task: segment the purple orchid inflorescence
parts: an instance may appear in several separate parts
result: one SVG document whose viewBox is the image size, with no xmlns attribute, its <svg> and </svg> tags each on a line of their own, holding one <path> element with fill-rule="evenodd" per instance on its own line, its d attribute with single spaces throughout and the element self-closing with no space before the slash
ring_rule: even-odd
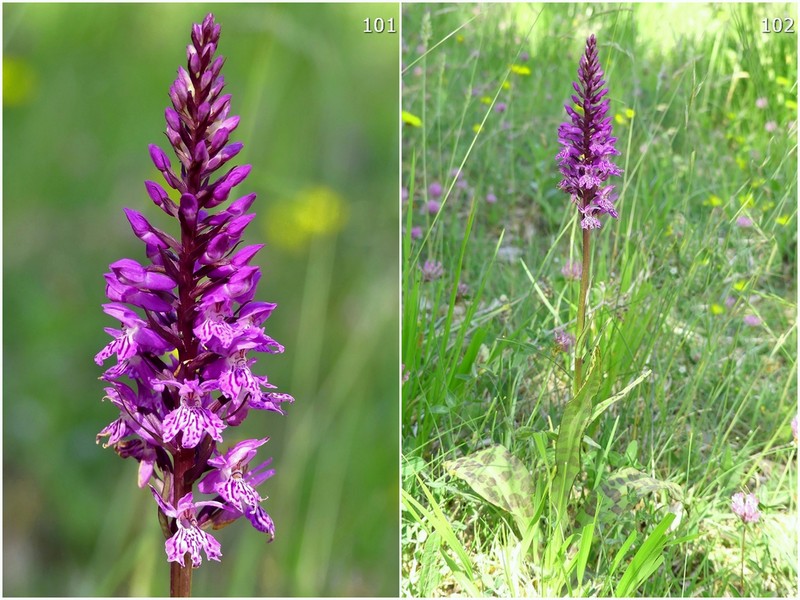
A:
<svg viewBox="0 0 800 600">
<path fill-rule="evenodd" d="M 601 226 L 598 215 L 607 214 L 614 218 L 618 217 L 614 204 L 617 198 L 613 185 L 603 185 L 611 175 L 620 175 L 623 171 L 609 160 L 609 156 L 621 154 L 614 145 L 617 140 L 612 134 L 611 118 L 606 116 L 610 100 L 604 97 L 608 91 L 602 78 L 604 74 L 598 61 L 596 38 L 591 34 L 586 43 L 586 49 L 580 60 L 578 72 L 578 82 L 572 82 L 576 93 L 570 97 L 575 106 L 566 103 L 565 108 L 570 120 L 561 124 L 558 131 L 558 142 L 564 146 L 556 156 L 563 178 L 558 187 L 569 194 L 582 215 L 581 225 L 582 229 L 595 229 Z"/>
<path fill-rule="evenodd" d="M 192 27 L 187 69 L 181 68 L 169 94 L 173 106 L 166 108 L 166 135 L 180 163 L 177 172 L 161 147 L 150 145 L 150 156 L 177 200 L 155 181 L 145 181 L 146 191 L 155 204 L 180 224 L 179 238 L 154 227 L 139 211 L 124 209 L 135 235 L 144 243 L 149 265 L 125 258 L 109 265 L 104 312 L 121 323 L 120 329 L 105 329 L 114 339 L 94 357 L 98 365 L 115 354 L 117 362 L 100 377 L 108 383 L 105 396 L 120 410 L 120 417 L 97 434 L 123 458 L 131 457 L 139 462 L 138 486 L 152 488 L 165 532 L 167 559 L 183 566 L 187 552 L 195 568 L 201 563 L 201 549 L 211 561 L 221 558 L 220 544 L 201 527 L 218 528 L 244 515 L 256 529 L 274 538 L 274 526 L 255 487 L 273 475 L 269 459 L 252 469 L 248 466 L 267 438 L 241 441 L 224 450 L 219 448 L 229 428 L 240 425 L 251 409 L 283 413 L 282 404 L 294 400 L 289 394 L 276 393 L 266 377 L 252 374 L 253 352 L 281 353 L 284 347 L 265 334 L 262 325 L 277 305 L 254 300 L 260 269 L 249 264 L 262 245 L 240 246 L 242 234 L 255 215 L 248 212 L 256 194 L 246 194 L 216 211 L 250 172 L 250 165 L 236 166 L 215 176 L 243 148 L 241 143 L 228 141 L 239 122 L 239 116 L 229 116 L 231 95 L 223 95 L 222 56 L 214 57 L 221 30 L 211 14 Z M 194 483 L 199 492 L 211 498 L 194 502 Z"/>
</svg>

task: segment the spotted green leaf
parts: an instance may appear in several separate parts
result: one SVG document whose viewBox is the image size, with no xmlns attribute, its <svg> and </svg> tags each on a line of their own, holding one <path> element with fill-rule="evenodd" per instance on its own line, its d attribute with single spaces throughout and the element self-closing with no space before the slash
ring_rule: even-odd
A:
<svg viewBox="0 0 800 600">
<path fill-rule="evenodd" d="M 450 474 L 463 480 L 478 494 L 495 506 L 510 513 L 521 532 L 525 532 L 534 515 L 533 497 L 534 487 L 532 476 L 522 462 L 501 445 L 497 445 L 482 450 L 467 456 L 445 463 L 445 468 Z"/>
</svg>

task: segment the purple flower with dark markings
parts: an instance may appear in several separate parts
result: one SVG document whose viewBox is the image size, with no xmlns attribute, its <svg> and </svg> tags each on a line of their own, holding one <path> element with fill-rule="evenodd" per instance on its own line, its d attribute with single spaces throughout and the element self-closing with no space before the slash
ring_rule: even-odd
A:
<svg viewBox="0 0 800 600">
<path fill-rule="evenodd" d="M 614 204 L 617 197 L 613 192 L 614 185 L 604 185 L 610 176 L 622 174 L 622 170 L 609 160 L 611 156 L 620 154 L 615 147 L 616 138 L 612 136 L 611 118 L 606 116 L 610 101 L 605 97 L 608 91 L 602 78 L 604 74 L 598 61 L 596 39 L 592 34 L 587 40 L 585 52 L 579 61 L 578 82 L 572 83 L 576 93 L 570 97 L 574 105 L 566 104 L 565 109 L 571 120 L 560 125 L 558 132 L 559 143 L 563 146 L 557 157 L 563 178 L 558 187 L 568 193 L 582 215 L 581 224 L 582 229 L 595 229 L 601 226 L 599 216 L 607 214 L 614 218 L 619 217 Z"/>
<path fill-rule="evenodd" d="M 167 186 L 147 180 L 144 189 L 158 208 L 177 221 L 174 236 L 153 226 L 144 214 L 126 207 L 125 214 L 135 235 L 145 244 L 146 264 L 126 257 L 113 263 L 107 275 L 105 313 L 120 323 L 120 327 L 105 329 L 112 339 L 94 358 L 98 365 L 114 356 L 117 360 L 100 378 L 108 384 L 105 397 L 119 409 L 119 417 L 99 433 L 96 440 L 114 448 L 121 457 L 139 461 L 138 486 L 150 485 L 160 511 L 168 560 L 181 566 L 171 571 L 173 596 L 189 593 L 190 572 L 185 563 L 187 553 L 194 568 L 201 564 L 201 550 L 209 560 L 221 559 L 220 543 L 200 528 L 210 525 L 218 527 L 244 516 L 271 540 L 275 527 L 254 488 L 273 474 L 269 459 L 252 472 L 247 466 L 268 438 L 240 441 L 225 451 L 218 449 L 225 435 L 242 422 L 250 409 L 283 413 L 282 404 L 294 402 L 290 394 L 278 393 L 266 377 L 252 372 L 256 352 L 281 353 L 285 348 L 266 334 L 263 325 L 277 305 L 254 300 L 261 270 L 249 263 L 263 245 L 240 246 L 245 229 L 255 215 L 248 212 L 256 197 L 252 193 L 228 201 L 251 171 L 250 165 L 227 166 L 242 150 L 242 144 L 228 139 L 239 123 L 239 117 L 229 115 L 231 95 L 223 94 L 224 81 L 220 73 L 224 59 L 215 55 L 221 29 L 211 14 L 192 28 L 185 66 L 168 92 L 173 105 L 166 109 L 166 136 L 178 161 L 174 165 L 163 149 L 151 144 L 148 153 Z M 193 494 L 196 490 L 213 498 L 195 502 Z"/>
</svg>

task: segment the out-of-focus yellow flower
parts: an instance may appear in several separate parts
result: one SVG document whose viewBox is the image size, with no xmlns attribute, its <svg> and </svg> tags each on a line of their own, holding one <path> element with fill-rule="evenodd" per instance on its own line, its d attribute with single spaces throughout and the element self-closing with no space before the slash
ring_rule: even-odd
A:
<svg viewBox="0 0 800 600">
<path fill-rule="evenodd" d="M 480 102 L 487 105 L 491 104 L 492 100 L 491 97 L 487 96 L 484 96 L 480 98 Z"/>
<path fill-rule="evenodd" d="M 511 87 L 511 83 L 507 80 L 502 83 L 502 89 L 505 90 L 509 90 Z"/>
<path fill-rule="evenodd" d="M 19 58 L 3 56 L 3 106 L 17 106 L 25 104 L 32 96 L 36 87 L 37 79 L 35 72 L 29 63 Z"/>
<path fill-rule="evenodd" d="M 671 223 L 669 223 L 665 231 L 665 235 L 668 237 L 672 236 L 674 235 L 674 231 Z"/>
<path fill-rule="evenodd" d="M 778 76 L 775 80 L 777 84 L 783 87 L 788 87 L 790 83 L 788 79 L 787 78 L 782 76 Z"/>
<path fill-rule="evenodd" d="M 616 113 L 614 117 L 615 122 L 620 125 L 626 124 L 627 120 L 620 113 Z"/>
<path fill-rule="evenodd" d="M 737 156 L 735 160 L 740 170 L 745 170 L 747 166 L 747 162 L 743 157 Z"/>
<path fill-rule="evenodd" d="M 744 290 L 747 286 L 747 281 L 745 280 L 740 280 L 736 282 L 735 282 L 733 286 L 733 289 L 740 292 Z"/>
<path fill-rule="evenodd" d="M 716 207 L 722 206 L 724 204 L 723 200 L 716 195 L 712 194 L 708 199 L 703 202 L 703 205 L 709 206 Z"/>
<path fill-rule="evenodd" d="M 760 187 L 767 181 L 763 178 L 759 178 L 757 177 L 752 180 L 750 186 L 751 184 L 751 188 L 756 189 Z"/>
<path fill-rule="evenodd" d="M 714 315 L 719 315 L 724 314 L 725 310 L 722 306 L 716 303 L 710 305 L 710 312 Z"/>
<path fill-rule="evenodd" d="M 786 108 L 792 111 L 796 111 L 798 107 L 797 102 L 793 100 L 789 99 L 788 98 L 785 102 L 785 104 Z"/>
<path fill-rule="evenodd" d="M 477 133 L 476 134 L 481 132 L 482 128 L 483 127 L 479 124 L 475 124 L 472 128 L 473 132 Z"/>
<path fill-rule="evenodd" d="M 511 64 L 510 68 L 512 72 L 518 75 L 524 76 L 528 76 L 532 73 L 529 67 L 522 65 Z"/>
<path fill-rule="evenodd" d="M 761 204 L 760 208 L 762 212 L 766 212 L 770 210 L 775 207 L 775 202 L 771 200 Z"/>
<path fill-rule="evenodd" d="M 461 34 L 457 34 L 455 38 L 456 42 L 459 43 L 463 43 L 464 41 L 464 36 Z"/>
<path fill-rule="evenodd" d="M 348 220 L 347 202 L 336 192 L 327 186 L 315 186 L 302 191 L 290 199 L 270 204 L 263 222 L 267 235 L 273 243 L 288 250 L 296 251 L 306 247 L 312 238 L 334 234 L 340 231 Z"/>
<path fill-rule="evenodd" d="M 633 119 L 635 115 L 635 111 L 634 110 L 630 108 L 626 108 L 624 112 L 625 116 L 629 119 Z"/>
<path fill-rule="evenodd" d="M 414 127 L 421 127 L 422 123 L 421 119 L 415 115 L 407 111 L 403 110 L 402 113 L 402 119 L 403 123 L 407 124 Z"/>
<path fill-rule="evenodd" d="M 739 197 L 738 200 L 740 206 L 747 207 L 753 206 L 755 202 L 754 199 L 754 195 L 750 192 Z"/>
<path fill-rule="evenodd" d="M 784 226 L 788 224 L 790 220 L 790 216 L 788 215 L 782 215 L 776 218 L 776 223 L 780 225 Z"/>
</svg>

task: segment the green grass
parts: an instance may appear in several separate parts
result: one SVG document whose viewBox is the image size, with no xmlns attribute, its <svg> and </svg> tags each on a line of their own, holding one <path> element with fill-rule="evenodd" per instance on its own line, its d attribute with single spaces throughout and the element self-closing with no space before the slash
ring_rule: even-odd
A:
<svg viewBox="0 0 800 600">
<path fill-rule="evenodd" d="M 797 15 L 793 5 L 447 5 L 404 6 L 403 109 L 420 120 L 403 131 L 403 182 L 410 200 L 404 205 L 402 353 L 408 379 L 403 386 L 403 594 L 415 595 L 469 594 L 511 596 L 547 594 L 677 596 L 794 595 L 797 587 L 797 462 L 790 422 L 796 413 L 797 54 L 794 34 L 761 34 L 761 19 Z M 619 220 L 608 219 L 593 240 L 587 347 L 601 349 L 602 374 L 591 423 L 585 431 L 580 472 L 568 501 L 564 544 L 555 549 L 553 511 L 544 505 L 555 470 L 557 434 L 572 387 L 572 357 L 556 350 L 552 333 L 559 327 L 575 333 L 578 285 L 559 272 L 567 260 L 579 260 L 580 231 L 573 206 L 558 188 L 556 132 L 587 35 L 595 32 L 608 83 L 623 176 L 617 179 Z M 511 507 L 486 498 L 485 481 L 460 482 L 450 462 L 501 445 L 526 468 L 534 483 L 529 504 L 540 507 L 526 532 Z M 743 489 L 758 494 L 763 519 L 747 531 L 744 589 L 739 575 L 741 526 L 730 510 L 730 496 Z M 420 268 L 427 261 L 441 261 L 444 275 L 427 282 Z M 443 188 L 440 210 L 427 210 L 434 182 Z M 615 473 L 638 473 L 626 488 L 612 486 Z M 610 406 L 598 405 L 641 377 L 641 381 Z M 760 318 L 759 326 L 745 324 L 746 314 Z M 736 224 L 742 216 L 752 220 L 751 228 Z"/>
</svg>

